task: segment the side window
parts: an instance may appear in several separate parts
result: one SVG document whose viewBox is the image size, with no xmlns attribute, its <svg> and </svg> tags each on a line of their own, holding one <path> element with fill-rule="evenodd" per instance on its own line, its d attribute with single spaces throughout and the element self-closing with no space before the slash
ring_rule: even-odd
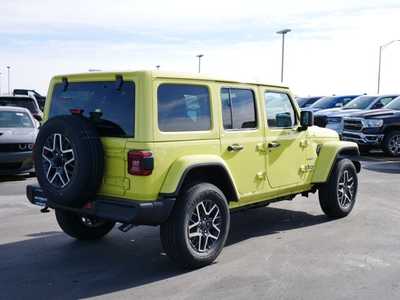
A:
<svg viewBox="0 0 400 300">
<path fill-rule="evenodd" d="M 288 95 L 284 93 L 274 92 L 265 92 L 265 106 L 266 110 L 267 120 L 268 127 L 273 128 L 290 128 L 294 126 L 296 122 L 295 113 L 291 102 Z"/>
<path fill-rule="evenodd" d="M 354 99 L 355 98 L 351 98 L 347 97 L 349 98 L 344 98 L 342 104 L 343 102 L 343 107 L 345 105 Z"/>
<path fill-rule="evenodd" d="M 372 109 L 377 109 L 381 108 L 385 106 L 392 101 L 393 98 L 391 97 L 386 97 L 381 99 L 373 105 Z"/>
<path fill-rule="evenodd" d="M 228 88 L 221 88 L 221 95 L 222 107 L 223 123 L 224 129 L 253 129 L 257 127 L 257 122 L 254 92 L 250 89 Z"/>
<path fill-rule="evenodd" d="M 158 126 L 160 130 L 166 132 L 189 131 L 200 131 L 209 130 L 211 126 L 210 100 L 208 88 L 204 86 L 177 84 L 163 84 L 159 86 L 157 93 L 158 101 Z"/>
</svg>

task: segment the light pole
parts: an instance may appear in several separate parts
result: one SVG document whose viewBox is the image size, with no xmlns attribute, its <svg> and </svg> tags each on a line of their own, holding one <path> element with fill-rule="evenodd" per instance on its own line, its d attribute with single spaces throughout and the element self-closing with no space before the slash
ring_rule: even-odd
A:
<svg viewBox="0 0 400 300">
<path fill-rule="evenodd" d="M 202 54 L 197 55 L 195 56 L 198 57 L 198 73 L 202 72 L 201 71 L 201 58 L 205 55 Z"/>
<path fill-rule="evenodd" d="M 379 49 L 379 54 L 378 71 L 378 77 L 377 90 L 377 94 L 381 93 L 380 92 L 380 88 L 381 74 L 381 68 L 382 52 L 383 48 L 384 48 L 396 42 L 400 42 L 400 40 L 393 40 L 385 44 L 380 46 Z"/>
<path fill-rule="evenodd" d="M 282 48 L 281 65 L 281 82 L 283 82 L 284 66 L 284 55 L 285 39 L 285 35 L 290 32 L 291 32 L 291 29 L 285 29 L 275 32 L 282 35 Z"/>
<path fill-rule="evenodd" d="M 7 66 L 8 80 L 8 95 L 11 95 L 10 88 L 10 66 Z"/>
</svg>

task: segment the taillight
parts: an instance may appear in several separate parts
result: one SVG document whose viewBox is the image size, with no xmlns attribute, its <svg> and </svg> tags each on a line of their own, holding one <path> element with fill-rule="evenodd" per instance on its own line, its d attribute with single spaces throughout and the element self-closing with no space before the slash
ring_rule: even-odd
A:
<svg viewBox="0 0 400 300">
<path fill-rule="evenodd" d="M 153 169 L 154 169 L 154 161 L 153 157 L 152 152 L 148 151 L 137 150 L 133 150 L 133 151 L 128 152 L 128 173 L 132 175 L 143 176 L 147 176 L 151 174 Z"/>
<path fill-rule="evenodd" d="M 70 108 L 70 113 L 73 115 L 81 115 L 84 111 L 83 109 L 77 108 L 72 108 L 71 110 Z"/>
</svg>

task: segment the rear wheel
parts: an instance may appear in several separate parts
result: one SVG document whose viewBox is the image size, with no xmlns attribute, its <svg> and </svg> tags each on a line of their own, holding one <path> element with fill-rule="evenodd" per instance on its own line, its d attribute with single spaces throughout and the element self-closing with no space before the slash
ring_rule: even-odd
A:
<svg viewBox="0 0 400 300">
<path fill-rule="evenodd" d="M 385 135 L 385 136 L 383 143 L 384 149 L 385 154 L 389 156 L 396 157 L 400 156 L 400 131 L 394 130 L 396 131 L 392 131 Z"/>
<path fill-rule="evenodd" d="M 163 247 L 168 256 L 174 261 L 185 268 L 199 268 L 207 265 L 213 262 L 223 249 L 229 231 L 230 223 L 230 216 L 227 201 L 223 193 L 214 185 L 207 183 L 201 183 L 193 186 L 186 190 L 179 198 L 174 209 L 167 222 L 161 225 L 160 232 Z"/>
<path fill-rule="evenodd" d="M 349 159 L 342 159 L 337 162 L 327 182 L 322 185 L 319 189 L 319 199 L 322 210 L 328 217 L 335 218 L 341 218 L 347 216 L 352 210 L 355 204 L 358 185 L 357 173 L 354 164 Z"/>
<path fill-rule="evenodd" d="M 72 237 L 81 240 L 95 240 L 101 238 L 110 232 L 113 228 L 116 223 L 109 221 L 93 217 L 87 217 L 81 216 L 73 212 L 68 211 L 64 210 L 56 209 L 55 212 L 57 221 L 62 230 L 67 234 Z"/>
</svg>

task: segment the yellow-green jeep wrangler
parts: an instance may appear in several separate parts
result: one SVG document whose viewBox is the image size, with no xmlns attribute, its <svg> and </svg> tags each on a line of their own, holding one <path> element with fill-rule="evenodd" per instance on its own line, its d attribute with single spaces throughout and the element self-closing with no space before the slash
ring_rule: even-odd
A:
<svg viewBox="0 0 400 300">
<path fill-rule="evenodd" d="M 147 71 L 75 74 L 54 77 L 51 81 L 45 108 L 44 120 L 34 147 L 34 159 L 39 186 L 27 186 L 27 196 L 31 203 L 43 206 L 43 213 L 54 208 L 57 220 L 63 231 L 75 238 L 85 240 L 98 239 L 110 232 L 116 222 L 121 223 L 120 230 L 126 231 L 135 225 L 159 225 L 162 244 L 165 251 L 173 260 L 185 267 L 194 268 L 205 266 L 215 260 L 224 246 L 230 227 L 230 212 L 247 208 L 266 206 L 272 202 L 291 199 L 298 194 L 307 195 L 318 190 L 320 204 L 327 217 L 338 218 L 348 215 L 355 204 L 360 164 L 356 159 L 359 153 L 356 143 L 339 141 L 338 136 L 334 131 L 313 126 L 312 112 L 301 112 L 287 87 L 267 84 L 224 80 L 196 75 L 184 75 Z"/>
</svg>

